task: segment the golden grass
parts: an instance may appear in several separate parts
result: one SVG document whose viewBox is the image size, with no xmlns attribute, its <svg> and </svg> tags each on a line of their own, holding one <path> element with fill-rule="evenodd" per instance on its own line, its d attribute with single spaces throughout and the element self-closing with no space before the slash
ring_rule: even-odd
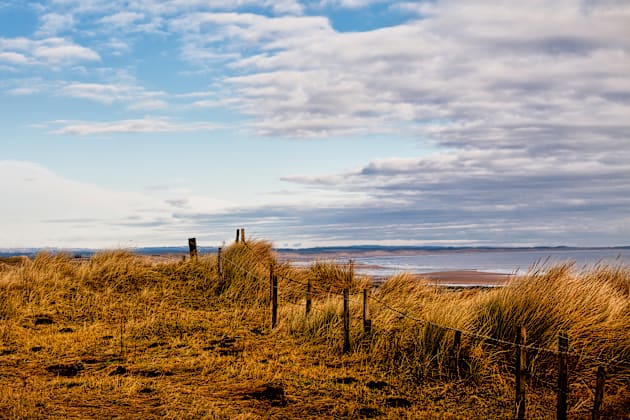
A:
<svg viewBox="0 0 630 420">
<path fill-rule="evenodd" d="M 361 291 L 369 285 L 369 280 L 354 275 L 352 266 L 320 261 L 301 269 L 278 263 L 270 245 L 262 240 L 229 246 L 223 253 L 223 278 L 218 276 L 216 256 L 201 256 L 196 260 L 159 262 L 122 251 L 101 253 L 84 262 L 62 255 L 41 254 L 32 259 L 17 258 L 0 261 L 0 418 L 297 418 L 467 418 L 506 418 L 512 416 L 514 350 L 464 333 L 457 359 L 452 352 L 454 331 L 441 325 L 513 342 L 518 327 L 526 326 L 529 345 L 555 350 L 558 332 L 567 333 L 571 341 L 569 417 L 588 418 L 597 359 L 610 361 L 604 409 L 611 418 L 627 416 L 630 403 L 630 271 L 623 266 L 600 266 L 581 274 L 568 264 L 530 273 L 502 289 L 449 290 L 430 286 L 407 275 L 396 275 L 371 292 L 372 335 L 363 335 Z M 554 416 L 555 354 L 543 351 L 529 351 L 528 418 L 546 418 Z M 351 353 L 342 354 L 342 301 L 339 294 L 343 288 L 351 289 Z M 269 317 L 269 267 L 279 275 L 279 326 L 271 331 Z M 305 288 L 310 281 L 313 292 L 313 309 L 307 317 L 304 307 Z M 422 323 L 387 308 L 396 308 Z"/>
</svg>

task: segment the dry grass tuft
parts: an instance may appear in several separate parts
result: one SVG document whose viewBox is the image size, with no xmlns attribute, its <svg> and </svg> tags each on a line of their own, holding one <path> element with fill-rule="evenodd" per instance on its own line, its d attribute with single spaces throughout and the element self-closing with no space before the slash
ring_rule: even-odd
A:
<svg viewBox="0 0 630 420">
<path fill-rule="evenodd" d="M 501 289 L 462 291 L 436 288 L 405 274 L 392 277 L 371 291 L 372 334 L 363 334 L 361 291 L 370 287 L 369 279 L 354 276 L 353 266 L 320 261 L 301 269 L 278 263 L 270 243 L 252 240 L 225 248 L 222 277 L 218 275 L 216 255 L 185 261 L 155 260 L 123 251 L 99 253 L 87 261 L 44 253 L 32 258 L 0 259 L 0 418 L 125 417 L 132 412 L 140 418 L 232 418 L 289 417 L 358 418 L 377 417 L 412 418 L 511 417 L 514 375 L 511 366 L 514 350 L 464 333 L 458 353 L 453 352 L 454 328 L 512 342 L 518 327 L 526 326 L 529 344 L 554 350 L 559 331 L 571 337 L 570 417 L 586 418 L 592 402 L 592 386 L 598 359 L 609 361 L 604 414 L 612 418 L 627 416 L 630 403 L 630 271 L 624 266 L 598 266 L 580 273 L 570 263 L 536 270 Z M 553 416 L 555 360 L 552 353 L 530 351 L 528 411 L 533 419 Z M 271 266 L 279 277 L 280 323 L 272 332 L 269 327 L 269 274 Z M 351 352 L 342 355 L 342 289 L 351 289 Z M 304 306 L 306 283 L 312 285 L 312 310 L 307 317 Z"/>
<path fill-rule="evenodd" d="M 270 243 L 258 240 L 250 240 L 245 243 L 237 243 L 227 249 L 224 253 L 223 278 L 219 279 L 214 289 L 216 294 L 229 301 L 239 304 L 252 304 L 261 305 L 269 302 L 269 277 L 270 267 L 276 264 L 276 258 Z"/>
</svg>

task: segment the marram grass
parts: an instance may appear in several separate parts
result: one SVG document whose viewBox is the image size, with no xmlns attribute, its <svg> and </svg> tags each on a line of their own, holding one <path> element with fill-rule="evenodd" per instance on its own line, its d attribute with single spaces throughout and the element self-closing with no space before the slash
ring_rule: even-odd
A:
<svg viewBox="0 0 630 420">
<path fill-rule="evenodd" d="M 158 260 L 122 251 L 100 253 L 85 261 L 63 255 L 41 254 L 33 258 L 0 259 L 0 418 L 322 418 L 510 418 L 513 414 L 513 347 L 491 341 L 513 342 L 518 328 L 526 327 L 529 345 L 527 418 L 547 418 L 555 416 L 555 385 L 557 334 L 564 333 L 571 339 L 569 417 L 588 419 L 593 397 L 594 371 L 607 362 L 608 378 L 602 413 L 610 418 L 625 418 L 630 411 L 630 272 L 626 266 L 598 266 L 583 272 L 568 264 L 535 270 L 504 287 L 486 290 L 454 290 L 432 287 L 410 275 L 396 275 L 370 291 L 371 335 L 362 333 L 362 289 L 370 288 L 369 279 L 356 276 L 351 265 L 320 261 L 302 269 L 278 262 L 270 244 L 263 241 L 235 244 L 223 250 L 223 276 L 219 277 L 216 254 L 201 256 L 196 260 Z M 342 355 L 342 292 L 344 288 L 350 289 L 351 351 Z M 269 272 L 272 267 L 279 279 L 279 312 L 277 329 L 270 330 Z M 306 284 L 312 287 L 312 311 L 305 314 Z M 455 330 L 463 331 L 460 347 L 453 353 Z"/>
</svg>

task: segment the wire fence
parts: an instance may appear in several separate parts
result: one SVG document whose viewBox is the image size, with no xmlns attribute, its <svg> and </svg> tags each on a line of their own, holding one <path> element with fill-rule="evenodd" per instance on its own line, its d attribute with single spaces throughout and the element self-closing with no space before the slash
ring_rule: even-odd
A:
<svg viewBox="0 0 630 420">
<path fill-rule="evenodd" d="M 523 344 L 517 341 L 513 341 L 497 338 L 477 331 L 473 331 L 442 324 L 414 315 L 370 294 L 362 291 L 351 293 L 346 289 L 342 294 L 331 289 L 323 290 L 315 283 L 302 281 L 282 273 L 273 273 L 273 265 L 270 265 L 270 277 L 279 277 L 286 282 L 283 286 L 283 290 L 287 290 L 296 295 L 304 295 L 307 301 L 308 310 L 321 310 L 310 305 L 310 299 L 317 298 L 321 299 L 342 298 L 345 306 L 350 304 L 367 306 L 370 301 L 383 309 L 415 323 L 453 332 L 460 336 L 467 336 L 489 345 L 498 346 L 503 346 L 520 351 L 548 354 L 557 357 L 561 362 L 570 357 L 582 361 L 588 361 L 596 363 L 608 369 L 615 368 L 630 369 L 630 361 L 598 357 L 579 350 L 568 344 L 568 339 L 561 336 L 558 337 L 561 343 L 563 338 L 567 340 L 567 347 L 555 349 L 533 344 Z M 220 259 L 248 276 L 261 282 L 269 280 L 240 265 L 223 255 Z M 560 378 L 558 384 L 553 384 L 539 377 L 539 382 L 558 387 L 559 402 L 561 397 L 566 398 L 567 389 L 561 389 Z M 348 264 L 339 265 L 351 279 L 353 275 L 353 264 L 351 260 Z M 300 307 L 304 305 L 284 298 L 282 304 Z M 270 281 L 271 294 L 277 293 L 278 285 Z M 364 301 L 354 298 L 363 293 Z M 246 242 L 242 242 L 253 251 Z M 559 411 L 558 418 L 563 418 Z M 275 319 L 272 325 L 275 326 Z M 596 417 L 595 410 L 593 416 Z"/>
<path fill-rule="evenodd" d="M 370 295 L 369 299 L 385 309 L 412 321 L 442 329 L 461 333 L 463 335 L 475 338 L 490 344 L 502 345 L 514 348 L 522 348 L 531 351 L 556 355 L 562 353 L 582 359 L 590 360 L 610 366 L 622 366 L 630 369 L 630 362 L 608 359 L 604 359 L 586 354 L 577 350 L 573 347 L 574 351 L 561 352 L 556 349 L 549 348 L 532 345 L 524 345 L 511 341 L 501 339 L 471 331 L 437 323 L 429 320 L 416 317 L 402 310 L 388 304 L 382 300 Z M 311 290 L 309 294 L 314 297 L 320 297 L 329 298 L 332 296 L 343 297 L 343 293 L 335 292 L 331 290 L 327 291 L 313 291 L 313 287 L 317 290 L 317 286 L 311 284 Z M 258 275 L 246 269 L 227 258 L 223 256 L 223 259 L 250 276 L 260 281 L 266 281 Z M 303 282 L 284 275 L 278 276 L 290 283 L 297 284 L 304 287 L 308 287 L 308 283 Z M 363 302 L 355 299 L 349 299 L 350 302 L 358 305 Z M 359 292 L 348 294 L 351 296 L 356 296 L 362 294 Z M 307 293 L 303 290 L 299 290 L 293 289 L 294 292 Z M 352 262 L 347 265 L 352 267 Z M 293 304 L 293 302 L 286 302 Z"/>
<path fill-rule="evenodd" d="M 500 339 L 487 335 L 442 324 L 416 317 L 405 312 L 388 304 L 382 300 L 370 295 L 369 299 L 385 309 L 412 321 L 426 325 L 430 325 L 437 328 L 458 332 L 464 335 L 478 339 L 491 344 L 503 345 L 516 348 L 522 348 L 532 351 L 557 355 L 562 353 L 556 349 L 541 347 L 533 345 L 524 345 L 514 342 Z M 575 350 L 563 353 L 583 359 L 591 360 L 608 365 L 622 366 L 630 368 L 630 362 L 615 360 L 607 360 L 593 356 Z M 317 292 L 311 291 L 310 294 L 315 297 L 330 297 L 332 296 L 343 297 L 343 293 L 331 291 L 325 292 Z M 260 281 L 264 281 L 261 277 L 239 266 L 232 261 L 225 259 L 229 262 L 249 275 L 256 278 Z M 308 284 L 283 275 L 279 276 L 289 282 L 303 286 L 307 286 Z M 361 304 L 359 300 L 353 299 L 349 299 L 350 303 Z M 350 296 L 360 295 L 360 293 L 351 293 Z M 305 291 L 301 290 L 299 292 L 305 293 Z M 298 291 L 294 288 L 293 291 Z"/>
</svg>

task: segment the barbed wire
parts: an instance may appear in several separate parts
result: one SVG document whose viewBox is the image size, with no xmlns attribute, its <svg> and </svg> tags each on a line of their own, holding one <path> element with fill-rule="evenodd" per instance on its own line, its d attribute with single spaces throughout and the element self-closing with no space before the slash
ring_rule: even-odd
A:
<svg viewBox="0 0 630 420">
<path fill-rule="evenodd" d="M 464 335 L 478 339 L 490 344 L 508 346 L 514 348 L 521 348 L 537 352 L 557 355 L 564 354 L 568 356 L 576 357 L 580 360 L 592 360 L 610 366 L 622 366 L 630 369 L 630 363 L 622 360 L 607 360 L 599 357 L 588 355 L 578 351 L 574 346 L 570 346 L 574 351 L 564 351 L 531 345 L 524 345 L 514 342 L 493 337 L 479 333 L 441 324 L 431 321 L 413 316 L 401 310 L 391 306 L 382 300 L 371 295 L 367 298 L 372 300 L 386 309 L 412 321 L 437 328 L 458 332 Z M 344 296 L 343 293 L 335 292 L 330 290 L 326 292 L 315 292 L 311 290 L 310 295 L 328 298 L 332 296 Z M 259 276 L 230 260 L 229 258 L 223 257 L 223 259 L 242 271 L 259 280 L 263 280 Z M 308 284 L 281 274 L 276 274 L 281 278 L 291 283 L 299 284 L 308 288 Z M 351 303 L 358 304 L 363 303 L 355 299 L 347 298 Z M 355 293 L 349 296 L 355 296 L 360 293 Z M 308 293 L 301 289 L 300 293 Z M 290 303 L 294 305 L 300 305 L 291 302 Z"/>
<path fill-rule="evenodd" d="M 252 277 L 253 277 L 259 280 L 263 281 L 259 275 L 251 272 L 251 271 L 237 264 L 229 259 L 229 258 L 222 256 L 222 260 L 224 260 L 228 262 L 234 266 L 235 268 L 239 269 Z"/>
<path fill-rule="evenodd" d="M 412 316 L 400 310 L 389 305 L 380 299 L 370 296 L 370 300 L 372 300 L 379 304 L 386 309 L 398 314 L 403 317 L 422 324 L 429 325 L 439 328 L 461 333 L 463 335 L 473 336 L 474 337 L 500 344 L 516 347 L 516 343 L 505 340 L 498 339 L 480 334 L 449 326 L 442 325 L 434 322 Z"/>
<path fill-rule="evenodd" d="M 617 366 L 622 366 L 626 368 L 630 368 L 630 361 L 627 362 L 622 360 L 616 360 L 612 359 L 608 360 L 598 357 L 589 355 L 578 351 L 574 346 L 570 344 L 569 347 L 574 349 L 574 351 L 567 353 L 577 357 L 581 360 L 585 359 L 588 360 L 594 361 L 605 364 L 608 366 L 612 365 Z"/>
<path fill-rule="evenodd" d="M 309 283 L 307 283 L 286 276 L 282 274 L 278 274 L 279 278 L 282 278 L 290 282 L 299 284 L 305 287 L 308 287 Z M 328 290 L 330 291 L 324 291 L 320 289 L 319 290 L 324 293 L 328 292 L 335 295 L 342 296 L 343 296 L 343 293 L 335 292 Z M 349 296 L 354 296 L 360 294 L 360 292 L 355 292 L 357 293 L 349 293 Z M 311 284 L 311 288 L 318 288 L 316 283 L 310 283 Z"/>
<path fill-rule="evenodd" d="M 377 298 L 370 296 L 370 299 L 376 302 L 385 308 L 415 322 L 461 333 L 461 334 L 473 337 L 492 343 L 500 344 L 516 348 L 521 348 L 538 352 L 549 353 L 556 355 L 564 354 L 568 356 L 572 356 L 584 359 L 594 360 L 607 365 L 630 367 L 630 363 L 623 361 L 607 360 L 574 351 L 570 351 L 562 352 L 558 350 L 530 345 L 524 345 L 509 341 L 500 339 L 470 331 L 440 324 L 424 319 L 414 317 L 400 310 L 389 305 Z"/>
<path fill-rule="evenodd" d="M 252 277 L 253 277 L 260 281 L 265 281 L 267 280 L 260 277 L 260 276 L 243 267 L 239 265 L 227 258 L 223 258 L 235 267 L 239 269 Z M 326 297 L 330 295 L 331 294 L 330 292 L 327 296 L 325 293 L 320 293 L 311 291 L 311 295 L 318 296 Z M 288 278 L 284 276 L 283 276 L 284 279 L 291 281 L 292 280 Z"/>
<path fill-rule="evenodd" d="M 319 294 L 315 292 L 310 291 L 312 295 L 316 295 L 328 297 L 333 296 L 344 297 L 344 294 L 339 292 L 335 292 L 331 290 L 325 291 L 321 291 L 321 288 Z M 355 293 L 348 293 L 348 298 L 349 302 L 356 304 L 360 304 L 363 303 L 351 297 L 363 294 L 361 292 L 357 292 Z M 301 282 L 290 278 L 285 276 L 281 276 L 287 281 L 299 284 L 303 286 L 308 287 L 308 283 Z M 315 287 L 311 282 L 311 288 Z"/>
<path fill-rule="evenodd" d="M 284 303 L 304 309 L 304 304 L 302 303 L 297 303 L 286 300 L 283 301 L 278 303 Z M 312 306 L 311 305 L 310 309 L 318 312 L 324 313 L 327 312 L 323 309 Z"/>
</svg>

